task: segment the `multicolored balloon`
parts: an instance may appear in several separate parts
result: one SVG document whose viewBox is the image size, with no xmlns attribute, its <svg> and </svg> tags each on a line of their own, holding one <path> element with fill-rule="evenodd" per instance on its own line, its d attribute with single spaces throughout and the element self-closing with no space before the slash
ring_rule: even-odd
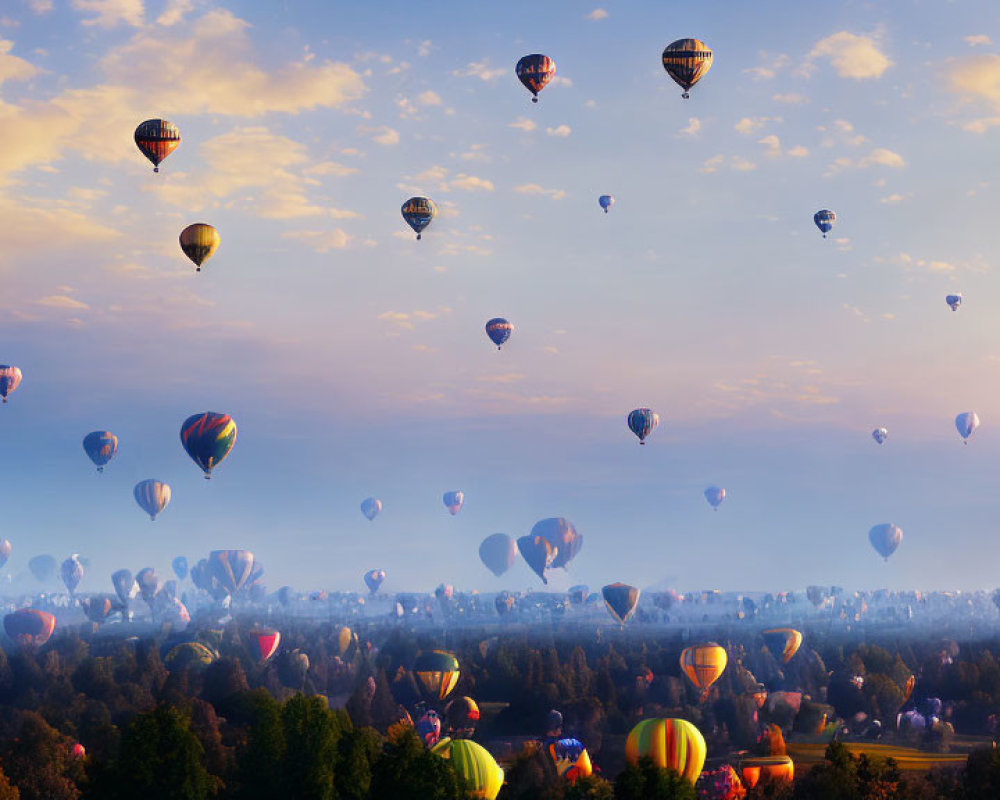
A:
<svg viewBox="0 0 1000 800">
<path fill-rule="evenodd" d="M 538 93 L 555 78 L 556 70 L 555 62 L 547 56 L 540 54 L 531 54 L 523 57 L 516 63 L 515 72 L 519 80 L 532 94 L 532 103 L 538 103 Z"/>
<path fill-rule="evenodd" d="M 644 445 L 647 437 L 655 430 L 659 423 L 659 418 L 658 414 L 648 408 L 639 408 L 630 412 L 627 417 L 627 423 L 629 428 L 639 439 L 640 445 Z"/>
<path fill-rule="evenodd" d="M 824 238 L 827 238 L 827 234 L 832 230 L 838 217 L 834 211 L 827 209 L 822 209 L 814 214 L 814 223 L 821 232 Z"/>
<path fill-rule="evenodd" d="M 531 531 L 530 535 L 534 537 L 539 536 L 544 537 L 552 546 L 554 554 L 549 567 L 554 568 L 563 568 L 579 554 L 583 544 L 583 536 L 577 532 L 574 525 L 567 518 L 547 518 L 536 522 Z"/>
<path fill-rule="evenodd" d="M 488 750 L 477 743 L 468 739 L 456 739 L 444 738 L 431 748 L 430 752 L 450 760 L 455 771 L 462 779 L 470 797 L 486 800 L 495 800 L 504 782 L 504 772 Z"/>
<path fill-rule="evenodd" d="M 633 586 L 617 582 L 602 588 L 602 593 L 606 607 L 623 629 L 626 623 L 635 612 L 640 594 L 640 590 Z"/>
<path fill-rule="evenodd" d="M 708 642 L 689 647 L 682 651 L 680 658 L 680 667 L 693 686 L 701 692 L 703 697 L 707 695 L 709 689 L 721 676 L 725 670 L 728 660 L 726 649 L 713 642 Z"/>
<path fill-rule="evenodd" d="M 591 760 L 585 746 L 577 739 L 568 738 L 556 740 L 550 743 L 548 749 L 559 776 L 565 778 L 573 785 L 578 778 L 590 776 L 593 771 Z"/>
<path fill-rule="evenodd" d="M 881 427 L 873 430 L 872 435 L 873 439 L 880 445 L 884 443 L 888 437 L 888 431 L 885 427 Z"/>
<path fill-rule="evenodd" d="M 435 710 L 429 709 L 418 719 L 415 725 L 415 730 L 426 748 L 430 748 L 437 744 L 440 738 L 442 724 L 441 719 Z"/>
<path fill-rule="evenodd" d="M 433 201 L 425 197 L 410 197 L 401 207 L 402 216 L 406 222 L 417 235 L 417 240 L 421 239 L 423 230 L 430 224 L 437 214 L 437 207 Z"/>
<path fill-rule="evenodd" d="M 452 653 L 442 650 L 424 651 L 418 655 L 414 665 L 413 671 L 419 687 L 429 701 L 434 702 L 444 700 L 456 686 L 461 674 L 458 660 Z"/>
<path fill-rule="evenodd" d="M 501 533 L 495 533 L 485 538 L 480 545 L 479 550 L 480 559 L 495 576 L 500 577 L 514 564 L 517 556 L 517 548 L 513 539 L 508 535 Z"/>
<path fill-rule="evenodd" d="M 4 629 L 7 635 L 19 647 L 23 650 L 30 651 L 41 647 L 49 640 L 56 626 L 56 617 L 49 613 L 38 609 L 26 608 L 14 611 L 4 617 Z"/>
<path fill-rule="evenodd" d="M 696 726 L 686 720 L 667 718 L 643 720 L 634 727 L 627 737 L 626 746 L 626 758 L 629 764 L 636 765 L 642 757 L 650 757 L 656 766 L 677 772 L 693 785 L 702 771 L 707 751 L 705 740 Z"/>
<path fill-rule="evenodd" d="M 946 296 L 946 303 L 953 311 L 957 311 L 962 304 L 963 300 L 962 293 L 950 294 Z"/>
<path fill-rule="evenodd" d="M 134 139 L 137 146 L 143 154 L 154 166 L 154 172 L 159 172 L 159 164 L 178 147 L 181 142 L 181 138 L 178 127 L 163 119 L 151 119 L 143 122 L 137 127 L 134 133 Z"/>
<path fill-rule="evenodd" d="M 464 503 L 464 493 L 461 491 L 449 491 L 444 493 L 443 498 L 443 502 L 452 516 L 456 515 L 461 509 Z"/>
<path fill-rule="evenodd" d="M 364 574 L 363 579 L 369 590 L 371 595 L 375 595 L 387 576 L 385 570 L 377 569 L 371 569 Z"/>
<path fill-rule="evenodd" d="M 888 523 L 873 526 L 869 533 L 869 539 L 873 548 L 887 561 L 890 555 L 894 553 L 903 539 L 903 531 L 898 527 Z"/>
<path fill-rule="evenodd" d="M 662 64 L 667 73 L 683 89 L 682 96 L 685 99 L 689 98 L 689 91 L 711 68 L 713 61 L 713 53 L 701 40 L 691 38 L 674 41 L 665 48 L 662 54 Z"/>
<path fill-rule="evenodd" d="M 102 473 L 106 464 L 114 457 L 118 448 L 118 438 L 113 434 L 107 431 L 94 431 L 86 435 L 83 440 L 83 447 L 87 455 L 97 467 L 97 472 Z"/>
<path fill-rule="evenodd" d="M 8 396 L 16 390 L 20 384 L 22 379 L 22 372 L 18 367 L 6 365 L 0 365 L 0 396 L 5 405 L 8 401 Z"/>
<path fill-rule="evenodd" d="M 599 206 L 603 209 L 605 214 L 607 214 L 610 208 L 614 205 L 615 201 L 614 196 L 607 194 L 598 197 Z"/>
<path fill-rule="evenodd" d="M 211 575 L 230 596 L 234 596 L 244 585 L 250 577 L 254 566 L 254 554 L 247 550 L 217 550 L 210 553 L 208 561 Z"/>
<path fill-rule="evenodd" d="M 138 505 L 149 515 L 151 520 L 155 520 L 158 514 L 165 510 L 171 499 L 171 489 L 169 485 L 156 479 L 146 479 L 136 484 L 133 490 L 134 497 Z"/>
<path fill-rule="evenodd" d="M 383 507 L 382 501 L 373 497 L 369 497 L 362 501 L 360 508 L 363 514 L 369 521 L 373 521 L 376 516 L 380 513 Z"/>
<path fill-rule="evenodd" d="M 510 337 L 513 331 L 513 325 L 507 320 L 499 317 L 490 319 L 486 324 L 485 329 L 491 341 L 496 345 L 498 350 L 501 350 L 502 346 Z"/>
<path fill-rule="evenodd" d="M 964 442 L 967 444 L 968 439 L 980 425 L 980 421 L 977 414 L 973 411 L 969 411 L 957 415 L 955 422 L 956 427 Z"/>
<path fill-rule="evenodd" d="M 186 227 L 179 236 L 179 241 L 182 251 L 196 266 L 196 271 L 201 271 L 202 264 L 212 256 L 218 248 L 221 240 L 217 230 L 213 226 L 206 223 L 195 223 Z"/>
<path fill-rule="evenodd" d="M 726 492 L 725 488 L 712 485 L 705 489 L 704 494 L 706 500 L 713 509 L 717 510 L 724 500 L 726 496 Z"/>
<path fill-rule="evenodd" d="M 204 472 L 206 479 L 210 479 L 212 470 L 226 458 L 234 446 L 237 435 L 237 427 L 234 421 L 229 415 L 212 412 L 204 412 L 193 415 L 186 419 L 181 428 L 180 435 L 183 447 L 190 457 Z"/>
</svg>

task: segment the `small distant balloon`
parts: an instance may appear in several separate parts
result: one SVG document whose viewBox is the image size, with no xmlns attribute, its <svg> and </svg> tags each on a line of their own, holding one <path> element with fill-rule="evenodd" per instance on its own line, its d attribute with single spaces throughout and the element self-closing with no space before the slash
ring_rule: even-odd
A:
<svg viewBox="0 0 1000 800">
<path fill-rule="evenodd" d="M 127 611 L 131 600 L 139 590 L 132 572 L 126 569 L 120 569 L 112 574 L 111 580 L 120 604 L 123 609 Z"/>
<path fill-rule="evenodd" d="M 496 345 L 499 351 L 502 346 L 510 337 L 513 331 L 513 326 L 507 319 L 497 317 L 489 320 L 486 324 L 485 329 L 490 340 Z"/>
<path fill-rule="evenodd" d="M 950 294 L 946 296 L 946 303 L 953 311 L 957 311 L 962 304 L 963 300 L 962 293 Z"/>
<path fill-rule="evenodd" d="M 836 221 L 837 217 L 834 211 L 827 209 L 822 209 L 814 214 L 814 223 L 823 235 L 823 238 L 827 238 L 827 234 L 832 230 Z"/>
<path fill-rule="evenodd" d="M 610 208 L 614 205 L 615 201 L 614 196 L 605 194 L 600 196 L 598 199 L 599 206 L 603 209 L 605 214 L 607 214 Z"/>
<path fill-rule="evenodd" d="M 464 493 L 461 491 L 448 491 L 443 496 L 443 502 L 452 516 L 456 515 L 462 509 L 464 502 Z"/>
<path fill-rule="evenodd" d="M 33 557 L 28 563 L 29 570 L 36 579 L 41 582 L 45 582 L 51 579 L 55 573 L 57 565 L 55 558 L 47 554 Z"/>
<path fill-rule="evenodd" d="M 63 582 L 70 594 L 73 595 L 83 576 L 84 572 L 83 567 L 78 559 L 78 555 L 74 554 L 65 560 L 60 567 L 60 574 Z"/>
<path fill-rule="evenodd" d="M 143 154 L 154 166 L 154 172 L 159 172 L 159 164 L 177 148 L 181 141 L 179 130 L 174 124 L 162 119 L 149 119 L 139 124 L 134 133 L 134 139 L 137 146 Z"/>
<path fill-rule="evenodd" d="M 369 497 L 362 501 L 360 508 L 363 514 L 371 522 L 381 511 L 383 507 L 381 500 L 373 497 Z"/>
<path fill-rule="evenodd" d="M 182 251 L 196 266 L 196 271 L 201 271 L 202 264 L 215 253 L 221 241 L 218 232 L 213 226 L 206 223 L 195 223 L 186 227 L 180 234 L 179 240 Z"/>
<path fill-rule="evenodd" d="M 178 580 L 183 580 L 187 577 L 189 570 L 189 565 L 185 556 L 178 556 L 173 559 L 171 566 Z"/>
<path fill-rule="evenodd" d="M 717 510 L 726 497 L 726 492 L 725 488 L 714 486 L 710 486 L 703 492 L 706 500 L 712 508 Z"/>
<path fill-rule="evenodd" d="M 623 628 L 636 609 L 641 590 L 633 586 L 617 582 L 603 587 L 602 593 L 607 609 Z"/>
<path fill-rule="evenodd" d="M 980 421 L 977 414 L 973 411 L 967 411 L 956 416 L 955 423 L 957 429 L 964 442 L 967 444 L 968 439 L 980 425 Z"/>
<path fill-rule="evenodd" d="M 538 103 L 538 94 L 545 86 L 549 84 L 556 74 L 556 66 L 554 61 L 547 56 L 540 54 L 532 54 L 522 57 L 516 64 L 515 71 L 519 80 L 532 94 L 532 103 Z"/>
<path fill-rule="evenodd" d="M 639 408 L 630 412 L 627 417 L 627 423 L 629 428 L 639 439 L 641 445 L 645 445 L 645 439 L 655 430 L 659 423 L 659 415 L 655 412 L 648 408 Z"/>
<path fill-rule="evenodd" d="M 873 430 L 872 435 L 873 439 L 880 445 L 884 443 L 888 437 L 888 431 L 885 427 L 881 427 Z"/>
<path fill-rule="evenodd" d="M 372 569 L 364 574 L 364 581 L 368 588 L 371 595 L 375 595 L 387 576 L 385 570 L 379 569 Z"/>
<path fill-rule="evenodd" d="M 133 491 L 136 502 L 149 516 L 151 520 L 155 520 L 158 514 L 166 508 L 171 498 L 171 490 L 169 485 L 156 479 L 146 479 L 136 484 Z"/>
<path fill-rule="evenodd" d="M 493 574 L 500 578 L 515 562 L 517 554 L 517 548 L 513 539 L 508 535 L 501 533 L 495 533 L 485 538 L 479 548 L 479 555 L 481 560 Z"/>
<path fill-rule="evenodd" d="M 428 226 L 437 214 L 437 208 L 433 201 L 425 197 L 411 197 L 402 205 L 401 212 L 404 219 L 417 235 L 417 240 L 421 239 L 423 230 Z"/>
<path fill-rule="evenodd" d="M 890 555 L 894 553 L 903 539 L 903 531 L 898 527 L 888 523 L 873 526 L 869 533 L 869 539 L 873 548 L 887 561 Z"/>
<path fill-rule="evenodd" d="M 713 52 L 701 40 L 691 38 L 674 41 L 665 48 L 662 54 L 662 64 L 667 73 L 683 90 L 682 95 L 684 99 L 689 98 L 689 91 L 711 68 L 713 61 Z"/>
<path fill-rule="evenodd" d="M 7 539 L 0 539 L 0 568 L 6 565 L 12 551 L 12 543 Z"/>
<path fill-rule="evenodd" d="M 22 379 L 22 372 L 17 366 L 0 365 L 0 396 L 5 405 L 8 401 L 8 396 L 16 390 L 20 384 Z"/>
<path fill-rule="evenodd" d="M 118 437 L 108 431 L 94 431 L 86 435 L 83 440 L 83 447 L 87 455 L 97 467 L 97 472 L 102 473 L 106 464 L 114 457 L 118 448 Z"/>
</svg>

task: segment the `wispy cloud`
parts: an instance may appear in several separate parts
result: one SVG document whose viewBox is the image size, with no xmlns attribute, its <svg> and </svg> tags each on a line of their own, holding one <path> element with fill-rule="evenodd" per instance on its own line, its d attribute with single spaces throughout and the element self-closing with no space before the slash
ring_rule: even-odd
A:
<svg viewBox="0 0 1000 800">
<path fill-rule="evenodd" d="M 585 15 L 585 19 L 593 21 L 599 21 L 605 19 L 609 16 L 607 11 L 602 8 L 595 8 L 594 10 Z"/>
<path fill-rule="evenodd" d="M 537 123 L 530 119 L 523 117 L 519 117 L 516 121 L 509 123 L 508 127 L 515 128 L 525 132 L 529 132 L 535 130 L 537 127 Z"/>
<path fill-rule="evenodd" d="M 514 191 L 521 194 L 543 196 L 558 200 L 564 198 L 566 194 L 565 190 L 557 189 L 546 189 L 537 184 L 531 183 L 519 185 L 514 187 Z"/>
<path fill-rule="evenodd" d="M 855 80 L 863 80 L 879 78 L 892 64 L 889 58 L 882 52 L 878 38 L 874 36 L 860 35 L 845 31 L 840 31 L 818 41 L 807 56 L 806 66 L 807 70 L 814 60 L 825 59 L 831 64 L 838 76 Z"/>
<path fill-rule="evenodd" d="M 546 133 L 550 136 L 563 138 L 570 136 L 572 132 L 571 128 L 565 124 L 561 124 L 555 127 L 550 127 L 546 128 Z"/>
<path fill-rule="evenodd" d="M 72 7 L 76 10 L 96 15 L 85 19 L 81 23 L 86 26 L 95 26 L 103 28 L 112 28 L 122 24 L 138 27 L 143 24 L 145 8 L 142 0 L 72 0 Z"/>
<path fill-rule="evenodd" d="M 496 80 L 501 77 L 508 74 L 508 69 L 504 68 L 491 68 L 487 59 L 479 62 L 470 62 L 466 67 L 454 70 L 452 74 L 459 77 L 472 77 L 489 82 Z"/>
</svg>

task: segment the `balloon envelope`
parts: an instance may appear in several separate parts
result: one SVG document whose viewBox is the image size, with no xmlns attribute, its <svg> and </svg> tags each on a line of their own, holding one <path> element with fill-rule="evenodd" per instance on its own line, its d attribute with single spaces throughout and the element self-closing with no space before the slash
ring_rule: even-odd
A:
<svg viewBox="0 0 1000 800">
<path fill-rule="evenodd" d="M 630 430 L 639 438 L 640 444 L 645 444 L 645 440 L 659 424 L 659 418 L 658 414 L 648 408 L 639 408 L 630 412 L 627 417 L 627 424 Z"/>
<path fill-rule="evenodd" d="M 544 537 L 551 545 L 554 552 L 550 565 L 553 568 L 563 568 L 582 550 L 583 539 L 582 535 L 578 533 L 573 524 L 566 518 L 547 518 L 537 522 L 531 530 L 530 537 Z"/>
<path fill-rule="evenodd" d="M 713 61 L 713 53 L 703 42 L 697 39 L 690 38 L 674 41 L 665 48 L 662 54 L 662 64 L 668 74 L 683 90 L 682 96 L 687 98 L 689 91 L 711 68 Z"/>
<path fill-rule="evenodd" d="M 611 195 L 601 195 L 598 200 L 600 207 L 607 213 L 609 209 L 613 206 L 615 202 L 615 198 Z"/>
<path fill-rule="evenodd" d="M 969 411 L 957 415 L 955 422 L 956 427 L 963 440 L 967 440 L 974 432 L 978 428 L 980 421 L 977 414 L 973 411 Z"/>
<path fill-rule="evenodd" d="M 201 265 L 215 253 L 221 241 L 217 230 L 212 226 L 206 223 L 195 223 L 186 227 L 179 236 L 179 241 L 182 251 L 196 266 L 197 271 L 201 270 Z"/>
<path fill-rule="evenodd" d="M 455 515 L 460 511 L 464 503 L 464 493 L 460 491 L 449 491 L 443 494 L 443 502 L 450 514 Z"/>
<path fill-rule="evenodd" d="M 416 232 L 418 241 L 421 239 L 422 232 L 431 222 L 437 214 L 437 208 L 433 201 L 425 197 L 411 197 L 402 205 L 401 210 L 402 215 L 407 224 Z"/>
<path fill-rule="evenodd" d="M 121 606 L 127 610 L 130 601 L 138 590 L 134 576 L 128 569 L 120 569 L 113 573 L 111 577 L 112 583 Z"/>
<path fill-rule="evenodd" d="M 134 133 L 134 139 L 137 146 L 143 154 L 154 166 L 154 172 L 159 172 L 159 164 L 179 146 L 181 139 L 178 127 L 163 119 L 149 119 L 139 124 Z"/>
<path fill-rule="evenodd" d="M 490 753 L 476 742 L 466 739 L 446 739 L 441 740 L 431 749 L 432 753 L 449 759 L 456 773 L 462 778 L 469 796 L 486 800 L 495 800 L 504 782 L 504 772 Z"/>
<path fill-rule="evenodd" d="M 537 103 L 537 95 L 552 79 L 556 73 L 556 65 L 552 59 L 542 54 L 531 54 L 523 57 L 516 63 L 515 72 L 519 80 L 532 94 L 532 101 Z"/>
<path fill-rule="evenodd" d="M 251 631 L 250 636 L 252 653 L 257 659 L 259 663 L 264 663 L 270 659 L 277 651 L 281 640 L 281 635 L 279 631 L 271 629 L 265 629 Z"/>
<path fill-rule="evenodd" d="M 7 539 L 0 539 L 0 568 L 2 568 L 7 562 L 12 552 L 12 543 Z"/>
<path fill-rule="evenodd" d="M 681 669 L 694 686 L 704 693 L 715 683 L 725 670 L 728 660 L 727 651 L 714 641 L 689 647 L 682 651 L 680 658 Z"/>
<path fill-rule="evenodd" d="M 814 214 L 814 223 L 821 232 L 825 238 L 835 225 L 837 217 L 834 211 L 827 209 L 822 209 Z"/>
<path fill-rule="evenodd" d="M 873 431 L 872 434 L 873 439 L 880 445 L 884 443 L 888 437 L 888 432 L 886 428 L 882 427 L 883 428 L 878 428 Z"/>
<path fill-rule="evenodd" d="M 99 472 L 103 472 L 103 468 L 116 454 L 118 446 L 118 440 L 115 435 L 107 431 L 95 431 L 86 435 L 83 440 L 83 447 L 87 455 L 97 467 Z"/>
<path fill-rule="evenodd" d="M 485 538 L 479 548 L 479 556 L 486 567 L 498 577 L 504 574 L 515 562 L 517 555 L 517 548 L 515 542 L 510 536 L 502 533 L 495 533 Z"/>
<path fill-rule="evenodd" d="M 873 526 L 869 533 L 869 539 L 872 546 L 885 560 L 895 552 L 902 540 L 903 536 L 902 530 L 898 527 L 888 523 Z"/>
<path fill-rule="evenodd" d="M 21 371 L 18 367 L 6 365 L 0 365 L 0 397 L 2 397 L 2 402 L 6 404 L 9 394 L 17 389 L 22 379 L 22 375 Z"/>
<path fill-rule="evenodd" d="M 48 612 L 30 608 L 16 610 L 4 617 L 4 629 L 7 635 L 22 649 L 29 650 L 40 647 L 48 641 L 56 627 L 56 618 Z"/>
<path fill-rule="evenodd" d="M 364 574 L 364 581 L 372 595 L 376 594 L 377 591 L 384 581 L 386 576 L 386 571 L 379 569 L 372 569 Z"/>
<path fill-rule="evenodd" d="M 762 631 L 762 636 L 769 653 L 786 665 L 799 649 L 803 640 L 802 633 L 792 628 L 784 627 Z"/>
<path fill-rule="evenodd" d="M 636 587 L 617 582 L 603 587 L 602 593 L 607 609 L 618 622 L 623 627 L 635 611 L 641 591 Z"/>
<path fill-rule="evenodd" d="M 189 417 L 182 425 L 180 435 L 183 447 L 193 461 L 204 471 L 206 479 L 210 477 L 213 469 L 226 458 L 232 449 L 237 437 L 237 427 L 230 415 L 211 412 L 204 412 Z"/>
<path fill-rule="evenodd" d="M 381 501 L 373 497 L 369 497 L 362 501 L 360 508 L 363 514 L 370 522 L 381 512 L 383 506 Z"/>
<path fill-rule="evenodd" d="M 963 301 L 963 296 L 960 294 L 950 294 L 946 296 L 946 303 L 953 311 L 957 311 Z"/>
<path fill-rule="evenodd" d="M 551 564 L 557 553 L 556 549 L 542 536 L 527 535 L 517 539 L 517 548 L 527 564 L 547 586 L 546 570 Z"/>
<path fill-rule="evenodd" d="M 714 508 L 718 508 L 726 497 L 726 491 L 724 488 L 716 486 L 709 486 L 704 492 L 705 500 Z"/>
<path fill-rule="evenodd" d="M 186 557 L 182 556 L 178 556 L 173 559 L 171 565 L 174 572 L 178 580 L 183 580 L 187 577 L 189 570 L 189 566 Z"/>
<path fill-rule="evenodd" d="M 442 650 L 424 651 L 418 655 L 414 665 L 413 671 L 417 679 L 418 685 L 423 693 L 429 701 L 439 701 L 445 699 L 459 681 L 460 675 L 460 668 L 458 660 L 452 653 Z"/>
<path fill-rule="evenodd" d="M 485 329 L 490 340 L 496 345 L 498 350 L 510 337 L 513 331 L 513 326 L 507 319 L 497 317 L 489 320 L 486 324 Z"/>
<path fill-rule="evenodd" d="M 138 505 L 149 515 L 151 520 L 155 520 L 158 514 L 166 508 L 171 498 L 171 490 L 169 485 L 156 479 L 146 479 L 136 484 L 133 490 L 134 497 Z"/>
<path fill-rule="evenodd" d="M 41 582 L 45 582 L 52 578 L 55 573 L 57 564 L 55 558 L 47 554 L 34 557 L 28 562 L 29 569 L 34 577 Z"/>
<path fill-rule="evenodd" d="M 70 594 L 73 594 L 83 576 L 84 572 L 83 568 L 75 554 L 62 563 L 60 569 L 60 575 Z"/>
<path fill-rule="evenodd" d="M 209 559 L 209 567 L 212 576 L 231 597 L 236 594 L 244 585 L 251 575 L 254 565 L 254 556 L 252 552 L 247 550 L 219 550 L 210 552 Z"/>
<path fill-rule="evenodd" d="M 644 720 L 637 724 L 629 734 L 626 743 L 626 758 L 629 764 L 636 765 L 641 757 L 650 757 L 660 769 L 670 769 L 680 774 L 693 785 L 702 771 L 707 750 L 705 741 L 698 728 L 686 720 L 666 718 Z"/>
</svg>

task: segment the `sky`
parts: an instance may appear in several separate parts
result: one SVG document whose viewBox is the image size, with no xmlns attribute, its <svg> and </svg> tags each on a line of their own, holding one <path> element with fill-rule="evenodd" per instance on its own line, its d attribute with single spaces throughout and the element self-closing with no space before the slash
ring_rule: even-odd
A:
<svg viewBox="0 0 1000 800">
<path fill-rule="evenodd" d="M 361 590 L 364 570 L 385 568 L 384 591 L 539 588 L 523 562 L 497 579 L 477 560 L 478 542 L 495 531 L 521 537 L 542 517 L 567 516 L 585 537 L 581 554 L 551 582 L 771 591 L 828 583 L 853 588 L 992 588 L 998 584 L 1000 350 L 994 216 L 1000 109 L 1000 8 L 987 0 L 826 3 L 821 14 L 802 2 L 573 2 L 312 4 L 296 0 L 7 0 L 0 14 L 0 362 L 20 366 L 25 380 L 1 411 L 3 535 L 14 544 L 8 570 L 21 587 L 30 556 L 80 554 L 91 561 L 81 591 L 109 591 L 111 570 L 152 566 L 165 575 L 175 554 L 195 560 L 218 548 L 251 548 L 266 567 L 268 586 Z M 181 421 L 202 410 L 232 413 L 240 432 L 232 454 L 207 483 L 178 442 Z M 712 70 L 684 101 L 659 57 L 673 39 L 699 37 L 715 52 Z M 184 141 L 155 174 L 132 142 L 134 126 L 153 116 L 178 124 Z M 199 274 L 179 251 L 179 230 L 201 220 L 218 228 L 222 246 Z M 537 51 L 554 58 L 558 74 L 535 105 L 513 74 L 518 58 Z M 132 485 L 152 476 L 173 486 L 172 504 L 152 523 L 132 501 Z M 81 437 L 101 428 L 119 435 L 120 452 L 100 477 L 83 455 Z M 440 214 L 417 243 L 398 211 L 412 194 L 433 197 Z M 887 563 L 868 546 L 868 528 L 885 521 L 901 526 L 905 540 Z M 625 415 L 636 406 L 656 409 L 662 422 L 643 448 L 626 428 Z M 486 339 L 483 324 L 501 315 L 516 327 L 501 353 Z M 964 448 L 952 420 L 973 409 L 984 423 Z M 837 211 L 838 225 L 825 241 L 811 222 L 820 207 Z M 728 489 L 723 507 L 713 513 L 701 493 L 711 483 Z M 466 508 L 449 517 L 441 493 L 463 489 Z M 358 510 L 369 494 L 386 506 L 372 524 Z M 943 298 L 962 291 L 966 303 L 953 314 Z M 596 204 L 603 192 L 617 197 L 608 216 Z M 890 431 L 881 447 L 869 435 L 879 425 Z"/>
</svg>

